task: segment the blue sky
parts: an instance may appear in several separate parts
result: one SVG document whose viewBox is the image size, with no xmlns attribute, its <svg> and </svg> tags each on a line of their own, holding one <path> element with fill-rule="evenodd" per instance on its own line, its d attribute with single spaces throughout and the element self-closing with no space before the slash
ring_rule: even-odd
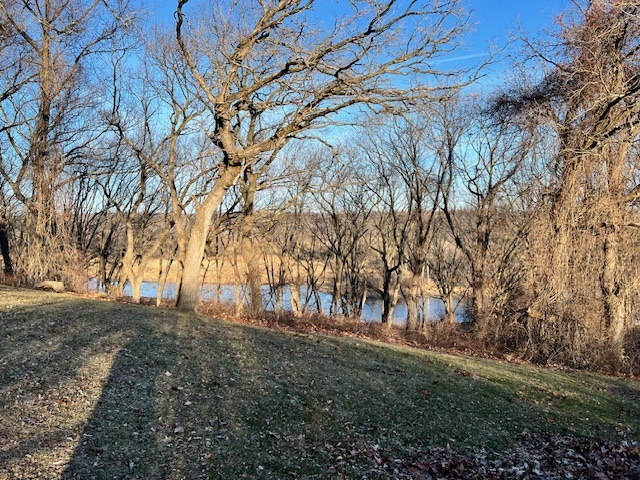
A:
<svg viewBox="0 0 640 480">
<path fill-rule="evenodd" d="M 570 0 L 466 0 L 468 6 L 471 10 L 472 14 L 473 31 L 467 36 L 465 48 L 450 60 L 454 61 L 458 58 L 471 57 L 461 64 L 466 66 L 481 59 L 483 53 L 487 53 L 492 43 L 499 48 L 503 47 L 508 41 L 513 33 L 520 29 L 535 38 L 542 30 L 551 30 L 558 15 L 570 7 Z M 500 61 L 490 67 L 489 71 L 484 72 L 490 75 L 481 83 L 488 84 L 500 81 L 500 75 L 508 66 L 507 61 Z M 518 53 L 522 45 L 512 44 L 503 54 Z"/>
<path fill-rule="evenodd" d="M 542 29 L 551 28 L 554 20 L 558 14 L 570 6 L 570 0 L 464 0 L 466 7 L 472 11 L 472 30 L 465 40 L 465 47 L 445 59 L 438 61 L 439 65 L 451 62 L 453 66 L 459 62 L 467 66 L 478 62 L 493 42 L 499 47 L 504 45 L 509 38 L 509 33 L 514 31 L 519 25 L 527 32 L 534 36 Z M 170 22 L 176 5 L 176 0 L 147 0 L 143 2 L 157 19 Z M 317 0 L 316 7 L 320 13 L 326 9 L 328 17 L 338 9 L 340 4 L 348 0 Z M 503 61 L 491 68 L 496 75 L 506 66 Z"/>
<path fill-rule="evenodd" d="M 524 27 L 534 33 L 540 28 L 551 23 L 556 15 L 570 4 L 568 0 L 464 0 L 473 13 L 476 32 L 472 36 L 473 47 L 479 49 L 485 47 L 488 40 L 495 39 L 503 41 L 507 38 L 507 33 L 520 21 Z M 147 0 L 144 4 L 160 18 L 170 19 L 177 2 L 173 0 Z M 318 0 L 317 5 L 321 11 L 324 6 L 329 10 L 335 10 L 336 5 L 345 0 Z"/>
<path fill-rule="evenodd" d="M 567 8 L 569 4 L 568 0 L 467 0 L 474 14 L 476 32 L 473 35 L 473 46 L 478 49 L 482 49 L 483 43 L 496 38 L 502 44 L 507 38 L 508 32 L 516 27 L 518 22 L 533 35 L 542 28 L 550 27 L 554 19 L 559 13 Z"/>
</svg>

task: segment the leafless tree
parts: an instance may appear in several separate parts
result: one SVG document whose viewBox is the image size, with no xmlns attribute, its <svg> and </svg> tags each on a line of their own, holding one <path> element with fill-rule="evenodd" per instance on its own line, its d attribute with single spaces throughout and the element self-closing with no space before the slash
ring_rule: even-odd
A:
<svg viewBox="0 0 640 480">
<path fill-rule="evenodd" d="M 399 117 L 391 118 L 370 130 L 360 148 L 363 156 L 371 171 L 371 179 L 366 183 L 375 199 L 376 206 L 371 217 L 373 236 L 371 245 L 379 260 L 381 281 L 380 287 L 375 288 L 382 298 L 383 304 L 382 321 L 390 325 L 393 311 L 401 291 L 407 303 L 407 329 L 418 330 L 420 322 L 417 307 L 425 281 L 424 272 L 434 216 L 439 207 L 444 170 L 438 158 L 430 151 L 425 132 L 426 125 L 429 121 L 427 115 L 421 114 L 403 118 Z M 404 284 L 400 280 L 404 276 Z"/>
<path fill-rule="evenodd" d="M 441 143 L 439 148 L 442 162 L 449 169 L 448 184 L 444 191 L 443 211 L 457 247 L 463 252 L 469 264 L 469 283 L 471 290 L 471 305 L 472 315 L 480 334 L 495 333 L 493 321 L 500 318 L 500 297 L 506 288 L 515 286 L 500 274 L 517 258 L 518 247 L 522 246 L 526 240 L 527 219 L 512 215 L 512 202 L 519 194 L 513 183 L 526 161 L 532 157 L 535 138 L 531 130 L 509 122 L 494 122 L 483 105 L 473 99 L 469 104 L 453 105 L 444 110 L 441 119 Z"/>
<path fill-rule="evenodd" d="M 117 206 L 127 230 L 125 254 L 121 260 L 125 268 L 125 274 L 134 287 L 134 297 L 137 301 L 139 287 L 149 262 L 161 249 L 167 258 L 160 258 L 157 303 L 161 300 L 169 270 L 175 261 L 178 281 L 181 276 L 186 248 L 192 223 L 190 206 L 200 198 L 203 190 L 209 189 L 208 180 L 216 154 L 203 140 L 200 126 L 202 109 L 185 76 L 185 67 L 175 46 L 160 29 L 149 33 L 150 38 L 145 40 L 141 58 L 127 62 L 125 57 L 115 59 L 112 66 L 112 78 L 109 87 L 111 94 L 111 108 L 104 114 L 113 146 L 107 153 L 107 161 L 97 169 L 106 172 L 110 182 L 116 181 L 120 186 L 118 190 L 123 197 L 118 200 L 111 194 L 112 204 Z M 149 221 L 152 233 L 140 228 L 136 220 Z M 162 212 L 156 210 L 161 196 Z M 176 244 L 172 247 L 166 244 L 170 238 Z M 154 241 L 148 242 L 150 233 Z M 121 170 L 126 163 L 128 170 Z M 129 67 L 132 62 L 138 67 Z"/>
<path fill-rule="evenodd" d="M 332 258 L 331 266 L 333 281 L 330 314 L 359 318 L 366 300 L 367 290 L 367 263 L 369 246 L 367 236 L 368 222 L 374 205 L 371 194 L 358 180 L 355 171 L 358 167 L 355 156 L 349 156 L 348 152 L 344 156 L 338 155 L 336 164 L 324 168 L 322 182 L 317 190 L 313 192 L 313 197 L 320 211 L 317 215 L 311 232 L 326 249 Z"/>
<path fill-rule="evenodd" d="M 117 283 L 120 290 L 128 280 L 132 289 L 132 298 L 135 303 L 139 303 L 141 298 L 141 288 L 150 261 L 155 257 L 167 238 L 172 226 L 169 216 L 169 199 L 164 186 L 145 161 L 141 152 L 145 142 L 141 140 L 139 150 L 132 151 L 117 140 L 117 145 L 112 151 L 111 159 L 108 171 L 103 175 L 97 176 L 96 181 L 108 202 L 108 208 L 113 208 L 116 220 L 123 228 L 122 255 L 117 257 L 121 267 Z"/>
<path fill-rule="evenodd" d="M 282 305 L 286 287 L 289 291 L 291 312 L 296 316 L 300 316 L 315 299 L 317 311 L 321 309 L 318 296 L 319 278 L 322 267 L 317 263 L 315 258 L 317 239 L 312 235 L 308 225 L 314 216 L 311 200 L 312 180 L 317 173 L 322 153 L 304 141 L 290 144 L 285 153 L 266 173 L 268 180 L 267 188 L 263 192 L 263 208 L 267 214 L 261 229 L 261 235 L 266 242 L 264 261 L 273 304 L 279 309 Z M 302 296 L 302 286 L 306 286 L 304 300 Z"/>
<path fill-rule="evenodd" d="M 91 99 L 98 100 L 101 96 L 94 88 L 96 84 L 88 64 L 97 60 L 105 50 L 110 50 L 118 38 L 125 33 L 132 17 L 125 0 L 102 1 L 76 0 L 70 1 L 48 0 L 21 1 L 12 0 L 0 3 L 0 22 L 3 38 L 0 55 L 3 72 L 3 84 L 0 88 L 0 115 L 3 119 L 0 173 L 11 189 L 13 196 L 25 206 L 26 218 L 23 271 L 32 281 L 48 276 L 61 276 L 64 266 L 75 261 L 72 238 L 66 236 L 65 225 L 58 216 L 56 197 L 59 188 L 73 179 L 72 165 L 82 162 L 89 144 L 99 132 L 90 114 L 92 108 Z"/>
<path fill-rule="evenodd" d="M 584 326 L 585 312 L 592 312 L 590 323 L 595 325 L 590 334 L 604 339 L 617 349 L 620 359 L 624 335 L 631 326 L 630 300 L 638 289 L 633 275 L 629 229 L 637 226 L 637 203 L 640 198 L 640 185 L 637 178 L 638 165 L 635 150 L 639 131 L 640 93 L 640 72 L 638 65 L 640 38 L 640 7 L 636 1 L 616 0 L 574 1 L 574 8 L 563 17 L 554 35 L 545 43 L 528 41 L 531 55 L 544 75 L 542 81 L 504 96 L 500 108 L 511 115 L 525 116 L 553 134 L 556 149 L 549 159 L 548 220 L 550 230 L 546 243 L 552 245 L 545 263 L 554 269 L 541 269 L 536 280 L 540 314 L 546 319 L 572 319 Z"/>
<path fill-rule="evenodd" d="M 371 189 L 373 208 L 369 217 L 370 233 L 369 246 L 375 254 L 376 260 L 373 267 L 374 272 L 369 281 L 369 286 L 382 298 L 382 314 L 381 321 L 391 329 L 393 322 L 393 314 L 400 294 L 400 279 L 406 255 L 405 243 L 409 224 L 409 214 L 406 202 L 405 192 L 400 187 L 397 173 L 389 163 L 386 155 L 381 152 L 374 152 L 372 148 L 368 153 L 373 157 L 374 176 L 367 184 L 367 188 Z"/>
<path fill-rule="evenodd" d="M 178 0 L 176 15 L 176 38 L 186 64 L 213 121 L 208 137 L 221 153 L 213 187 L 198 205 L 186 253 L 184 273 L 178 300 L 179 308 L 195 309 L 198 299 L 198 278 L 207 235 L 213 213 L 231 186 L 235 185 L 250 166 L 268 161 L 292 139 L 341 121 L 340 113 L 362 107 L 378 111 L 432 96 L 439 89 L 430 81 L 442 73 L 432 67 L 433 60 L 451 51 L 468 21 L 457 0 L 425 5 L 397 0 L 387 0 L 382 2 L 356 1 L 345 4 L 345 14 L 329 25 L 314 20 L 319 3 L 312 0 L 219 1 L 196 5 L 189 15 L 189 0 Z"/>
<path fill-rule="evenodd" d="M 466 262 L 463 254 L 457 247 L 446 222 L 442 216 L 438 216 L 433 223 L 433 236 L 429 246 L 428 254 L 426 263 L 429 269 L 429 277 L 435 284 L 438 294 L 444 305 L 444 314 L 442 321 L 453 325 L 456 321 L 456 309 L 460 304 L 460 299 L 464 297 L 465 283 L 464 279 Z"/>
</svg>

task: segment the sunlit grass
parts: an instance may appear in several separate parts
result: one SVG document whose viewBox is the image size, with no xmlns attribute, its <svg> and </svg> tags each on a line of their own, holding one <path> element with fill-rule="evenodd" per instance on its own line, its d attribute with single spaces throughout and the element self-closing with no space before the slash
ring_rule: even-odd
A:
<svg viewBox="0 0 640 480">
<path fill-rule="evenodd" d="M 29 478 L 270 478 L 393 478 L 393 473 L 376 467 L 375 457 L 403 458 L 428 448 L 448 445 L 454 451 L 484 447 L 498 450 L 516 444 L 525 432 L 556 432 L 605 437 L 628 431 L 637 434 L 640 429 L 640 385 L 633 381 L 580 372 L 568 372 L 456 356 L 348 338 L 280 332 L 178 312 L 0 287 L 0 479 L 21 474 Z"/>
</svg>

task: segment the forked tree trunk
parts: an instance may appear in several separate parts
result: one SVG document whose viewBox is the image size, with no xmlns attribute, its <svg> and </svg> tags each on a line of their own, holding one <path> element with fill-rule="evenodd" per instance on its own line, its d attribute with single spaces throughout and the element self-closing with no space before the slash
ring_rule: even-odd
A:
<svg viewBox="0 0 640 480">
<path fill-rule="evenodd" d="M 200 295 L 199 291 L 201 266 L 205 250 L 206 242 L 212 222 L 213 214 L 228 190 L 236 181 L 241 172 L 241 167 L 227 167 L 222 169 L 214 187 L 196 211 L 194 223 L 191 229 L 191 234 L 187 243 L 181 281 L 176 304 L 179 309 L 191 311 L 195 311 L 199 301 Z"/>
</svg>

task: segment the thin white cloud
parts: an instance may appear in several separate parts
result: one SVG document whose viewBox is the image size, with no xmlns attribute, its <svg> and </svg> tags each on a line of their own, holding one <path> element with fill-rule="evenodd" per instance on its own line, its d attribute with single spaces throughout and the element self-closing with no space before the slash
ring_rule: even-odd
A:
<svg viewBox="0 0 640 480">
<path fill-rule="evenodd" d="M 472 54 L 441 58 L 431 62 L 431 64 L 435 65 L 445 63 L 455 62 L 467 60 L 481 57 L 490 55 L 488 52 L 483 52 L 481 53 L 476 53 Z"/>
</svg>

